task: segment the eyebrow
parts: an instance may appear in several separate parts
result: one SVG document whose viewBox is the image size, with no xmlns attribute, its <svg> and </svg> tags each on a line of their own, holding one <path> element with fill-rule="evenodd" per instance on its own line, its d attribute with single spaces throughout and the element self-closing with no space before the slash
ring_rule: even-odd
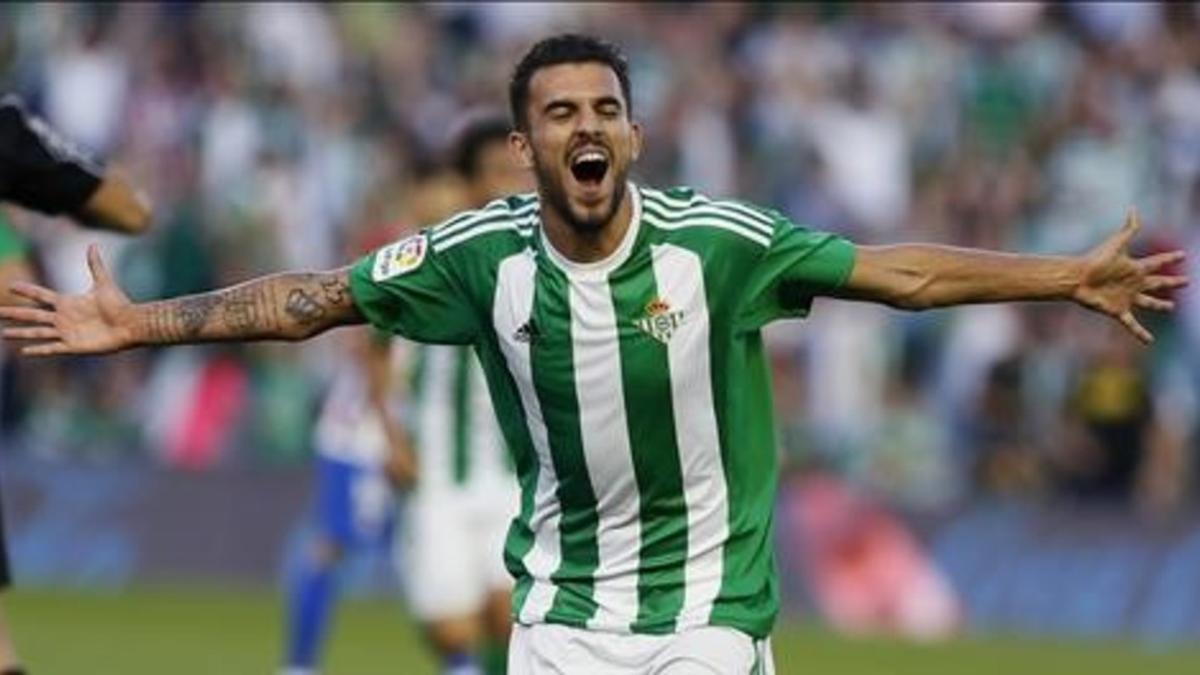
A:
<svg viewBox="0 0 1200 675">
<path fill-rule="evenodd" d="M 600 98 L 596 103 L 598 106 L 611 105 L 616 105 L 619 109 L 623 107 L 620 99 L 614 96 L 609 95 Z"/>
<path fill-rule="evenodd" d="M 579 105 L 576 101 L 569 99 L 554 99 L 546 103 L 543 107 L 543 112 L 548 112 L 556 108 L 564 107 L 567 108 L 575 108 Z M 599 106 L 605 106 L 614 105 L 619 109 L 623 109 L 623 105 L 618 97 L 611 95 L 605 95 L 595 100 L 594 105 Z"/>
</svg>

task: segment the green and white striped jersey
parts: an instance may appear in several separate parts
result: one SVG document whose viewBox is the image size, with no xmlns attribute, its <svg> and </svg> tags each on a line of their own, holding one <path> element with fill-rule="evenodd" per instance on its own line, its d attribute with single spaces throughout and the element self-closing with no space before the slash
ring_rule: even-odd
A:
<svg viewBox="0 0 1200 675">
<path fill-rule="evenodd" d="M 354 302 L 373 325 L 417 341 L 474 345 L 521 485 L 521 504 L 506 541 L 505 562 L 515 577 L 514 616 L 521 623 L 551 622 L 611 632 L 668 633 L 702 625 L 728 625 L 760 638 L 769 634 L 779 605 L 771 526 L 777 474 L 769 376 L 759 329 L 774 319 L 807 315 L 813 296 L 843 285 L 853 265 L 854 247 L 843 238 L 799 228 L 777 213 L 733 201 L 711 200 L 688 189 L 657 190 L 630 186 L 634 201 L 632 222 L 622 243 L 606 260 L 583 264 L 566 260 L 541 236 L 536 195 L 512 196 L 385 247 L 357 262 L 350 275 Z"/>
<path fill-rule="evenodd" d="M 510 485 L 513 480 L 512 463 L 507 455 L 478 360 L 469 347 L 418 344 L 412 352 L 412 372 L 406 409 L 414 437 L 420 474 L 417 485 L 417 491 L 490 489 Z"/>
</svg>

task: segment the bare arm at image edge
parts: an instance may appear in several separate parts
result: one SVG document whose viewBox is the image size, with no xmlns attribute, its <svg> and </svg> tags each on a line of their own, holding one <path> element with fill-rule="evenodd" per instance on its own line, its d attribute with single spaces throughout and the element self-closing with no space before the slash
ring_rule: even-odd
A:
<svg viewBox="0 0 1200 675">
<path fill-rule="evenodd" d="M 182 344 L 225 341 L 303 340 L 337 326 L 362 323 L 364 319 L 351 298 L 348 267 L 326 272 L 295 272 L 270 275 L 211 292 L 146 303 L 134 303 L 115 285 L 94 244 L 88 251 L 88 263 L 94 282 L 90 291 L 77 295 L 65 295 L 35 284 L 16 284 L 12 292 L 35 303 L 37 307 L 0 307 L 0 319 L 21 324 L 4 327 L 3 338 L 22 343 L 21 354 L 31 356 L 109 353 L 140 346 Z"/>
<path fill-rule="evenodd" d="M 1030 256 L 934 245 L 860 246 L 856 250 L 854 267 L 845 285 L 831 294 L 836 297 L 878 302 L 899 308 L 916 310 L 964 304 L 1016 301 L 1068 300 L 1118 320 L 1138 339 L 1148 344 L 1154 338 L 1133 314 L 1133 309 L 1172 311 L 1174 303 L 1155 294 L 1185 286 L 1187 277 L 1165 273 L 1167 269 L 1184 258 L 1183 251 L 1172 251 L 1135 259 L 1129 256 L 1126 248 L 1141 225 L 1132 211 L 1119 231 L 1086 254 L 1076 257 Z"/>
</svg>

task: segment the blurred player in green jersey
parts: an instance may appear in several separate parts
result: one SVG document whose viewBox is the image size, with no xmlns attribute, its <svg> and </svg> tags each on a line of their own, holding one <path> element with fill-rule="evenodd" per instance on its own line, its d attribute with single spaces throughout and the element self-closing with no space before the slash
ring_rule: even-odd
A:
<svg viewBox="0 0 1200 675">
<path fill-rule="evenodd" d="M 406 399 L 420 475 L 408 502 L 406 525 L 400 551 L 406 573 L 407 593 L 413 613 L 421 620 L 447 675 L 469 675 L 504 672 L 504 648 L 508 642 L 511 580 L 502 561 L 504 538 L 517 504 L 517 484 L 488 395 L 484 375 L 474 354 L 467 346 L 428 346 L 411 349 L 412 378 Z M 505 116 L 481 111 L 468 115 L 454 135 L 451 169 L 460 177 L 466 207 L 476 209 L 498 198 L 531 189 L 533 175 L 514 161 L 507 147 L 511 126 Z"/>
</svg>

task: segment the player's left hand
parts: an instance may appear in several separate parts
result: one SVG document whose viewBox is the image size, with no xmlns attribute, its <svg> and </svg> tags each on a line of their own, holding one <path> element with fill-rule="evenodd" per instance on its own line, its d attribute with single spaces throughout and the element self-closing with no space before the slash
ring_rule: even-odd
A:
<svg viewBox="0 0 1200 675">
<path fill-rule="evenodd" d="M 405 439 L 394 443 L 384 466 L 384 472 L 394 489 L 405 490 L 414 486 L 417 478 L 418 472 L 415 454 L 410 444 Z"/>
<path fill-rule="evenodd" d="M 1140 258 L 1131 258 L 1127 246 L 1141 227 L 1136 211 L 1130 210 L 1121 229 L 1083 257 L 1080 281 L 1074 293 L 1074 300 L 1085 307 L 1110 316 L 1122 323 L 1136 338 L 1149 345 L 1154 337 L 1133 315 L 1133 308 L 1161 311 L 1172 311 L 1175 303 L 1154 294 L 1185 286 L 1189 282 L 1186 276 L 1166 273 L 1170 266 L 1184 259 L 1185 253 L 1179 250 L 1160 253 Z"/>
</svg>

